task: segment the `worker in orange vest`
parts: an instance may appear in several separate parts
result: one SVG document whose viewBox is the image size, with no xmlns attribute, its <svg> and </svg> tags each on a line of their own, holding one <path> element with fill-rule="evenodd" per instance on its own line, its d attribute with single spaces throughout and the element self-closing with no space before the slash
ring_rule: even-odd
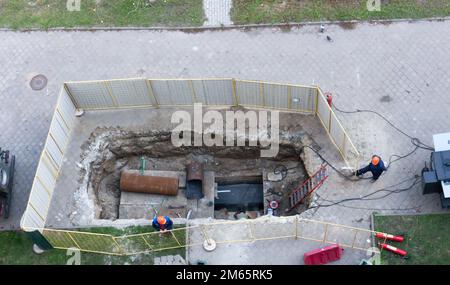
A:
<svg viewBox="0 0 450 285">
<path fill-rule="evenodd" d="M 157 216 L 156 218 L 155 216 L 152 222 L 152 225 L 155 230 L 163 232 L 168 230 L 172 230 L 173 228 L 173 221 L 167 216 Z"/>
<path fill-rule="evenodd" d="M 380 157 L 376 155 L 373 155 L 372 158 L 371 162 L 365 167 L 360 169 L 355 173 L 357 177 L 358 176 L 362 175 L 365 173 L 370 171 L 371 172 L 373 176 L 373 180 L 375 181 L 380 177 L 383 172 L 387 170 L 387 169 L 384 164 L 384 163 Z"/>
</svg>

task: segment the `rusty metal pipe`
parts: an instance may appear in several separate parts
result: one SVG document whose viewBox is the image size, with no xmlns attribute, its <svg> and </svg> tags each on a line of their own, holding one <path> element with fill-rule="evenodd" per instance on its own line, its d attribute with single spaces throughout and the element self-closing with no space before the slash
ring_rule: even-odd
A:
<svg viewBox="0 0 450 285">
<path fill-rule="evenodd" d="M 202 181 L 203 179 L 204 174 L 203 171 L 203 164 L 197 162 L 193 162 L 187 165 L 187 181 L 197 181 L 195 180 Z"/>
<path fill-rule="evenodd" d="M 120 187 L 121 191 L 128 192 L 133 192 L 155 194 L 175 196 L 178 194 L 179 184 L 179 178 L 142 175 L 137 171 L 130 171 L 126 170 L 121 172 Z"/>
</svg>

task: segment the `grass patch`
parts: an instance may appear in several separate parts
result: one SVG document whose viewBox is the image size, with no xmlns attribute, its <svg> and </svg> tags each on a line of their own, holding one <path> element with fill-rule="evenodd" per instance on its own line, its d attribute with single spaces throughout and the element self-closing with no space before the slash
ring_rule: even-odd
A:
<svg viewBox="0 0 450 285">
<path fill-rule="evenodd" d="M 66 250 L 55 249 L 47 251 L 41 255 L 34 254 L 32 250 L 33 242 L 24 232 L 8 231 L 10 232 L 0 232 L 0 265 L 65 265 L 70 257 L 66 255 Z M 81 252 L 81 265 L 121 265 L 126 264 L 149 265 L 153 264 L 154 258 L 159 256 L 172 255 L 179 255 L 185 258 L 186 248 L 179 248 L 129 256 L 118 256 Z M 153 227 L 136 226 L 120 229 L 108 227 L 102 228 L 94 228 L 82 229 L 79 231 L 85 231 L 112 235 L 117 237 L 125 235 L 153 232 Z M 175 231 L 177 236 L 181 240 L 185 241 L 185 230 Z M 164 243 L 164 237 L 163 237 L 157 242 Z M 158 246 L 158 244 L 153 243 L 153 245 Z"/>
<path fill-rule="evenodd" d="M 433 17 L 442 17 L 450 15 L 450 0 L 390 0 L 381 5 L 381 11 L 376 11 L 370 12 L 367 8 L 367 0 L 259 0 L 233 0 L 233 6 L 231 14 L 233 22 L 237 24 L 283 23 L 291 22 L 322 21 L 370 20 L 383 19 L 395 19 L 410 18 L 415 19 Z"/>
<path fill-rule="evenodd" d="M 81 0 L 80 11 L 69 11 L 66 6 L 67 0 L 0 0 L 0 27 L 17 29 L 24 28 L 39 28 L 46 29 L 54 27 L 114 27 L 137 26 L 141 27 L 158 26 L 198 26 L 202 25 L 204 18 L 202 6 L 202 0 L 156 0 L 153 4 L 145 0 Z"/>
<path fill-rule="evenodd" d="M 402 243 L 392 242 L 386 242 L 392 245 L 407 251 L 409 258 L 403 259 L 391 252 L 383 250 L 381 254 L 381 264 L 390 265 L 450 265 L 450 214 L 430 214 L 428 215 L 402 216 L 374 216 L 375 230 L 392 234 L 405 234 L 405 239 Z"/>
</svg>

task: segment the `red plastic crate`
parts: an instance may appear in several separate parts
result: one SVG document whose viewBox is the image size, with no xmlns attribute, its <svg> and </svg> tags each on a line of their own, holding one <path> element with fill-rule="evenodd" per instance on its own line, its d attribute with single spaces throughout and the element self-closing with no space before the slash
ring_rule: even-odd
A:
<svg viewBox="0 0 450 285">
<path fill-rule="evenodd" d="M 324 264 L 335 261 L 340 259 L 342 255 L 344 249 L 337 244 L 333 244 L 333 245 L 328 246 L 308 252 L 304 254 L 304 264 L 307 265 L 319 265 Z"/>
</svg>

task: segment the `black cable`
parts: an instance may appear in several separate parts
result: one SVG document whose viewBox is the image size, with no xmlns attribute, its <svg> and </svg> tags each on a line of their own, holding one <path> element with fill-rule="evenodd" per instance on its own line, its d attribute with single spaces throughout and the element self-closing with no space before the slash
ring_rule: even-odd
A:
<svg viewBox="0 0 450 285">
<path fill-rule="evenodd" d="M 388 164 L 386 167 L 386 169 L 390 169 L 388 168 L 394 163 L 400 160 L 408 157 L 415 153 L 419 148 L 417 145 L 413 150 L 405 155 L 400 155 L 394 154 L 389 157 Z M 395 157 L 397 157 L 397 158 L 393 160 L 391 159 Z"/>
<path fill-rule="evenodd" d="M 280 164 L 276 165 L 273 171 L 274 174 L 277 175 L 281 173 L 282 177 L 280 181 L 284 180 L 286 177 L 289 170 L 296 169 L 300 166 L 300 163 L 297 164 L 297 165 L 293 167 L 289 167 L 289 168 L 282 164 Z"/>
<path fill-rule="evenodd" d="M 343 200 L 334 201 L 325 199 L 316 193 L 319 198 L 332 204 L 320 204 L 309 208 L 329 207 L 337 205 L 348 208 L 376 210 L 408 210 L 416 208 L 400 209 L 380 209 L 357 207 L 342 205 L 340 204 L 351 201 L 368 201 L 382 199 L 393 194 L 411 190 L 416 184 L 420 182 L 420 179 L 417 175 L 412 178 L 403 181 L 397 184 L 380 189 L 361 197 L 342 199 Z M 375 114 L 381 118 L 397 131 L 410 139 L 411 144 L 415 146 L 413 150 L 404 155 L 400 155 L 394 154 L 390 156 L 386 168 L 387 170 L 394 163 L 406 158 L 415 153 L 419 148 L 427 150 L 434 151 L 434 148 L 421 142 L 419 138 L 413 137 L 408 134 L 399 128 L 384 116 L 376 111 L 368 110 L 362 110 L 358 109 L 354 111 L 345 111 L 338 108 L 333 104 L 334 108 L 339 112 L 348 114 L 359 113 L 363 113 L 363 112 Z M 303 146 L 310 149 L 316 153 L 322 161 L 328 165 L 341 176 L 350 181 L 357 181 L 344 174 L 323 157 L 319 152 L 310 146 Z M 392 190 L 387 189 L 401 184 L 414 178 L 414 182 L 409 187 Z M 389 192 L 382 196 L 374 198 L 367 198 L 379 192 Z"/>
<path fill-rule="evenodd" d="M 404 180 L 396 184 L 388 186 L 384 188 L 379 189 L 371 193 L 365 195 L 361 197 L 348 198 L 340 200 L 329 200 L 322 197 L 316 193 L 318 197 L 326 202 L 332 203 L 330 204 L 320 204 L 317 206 L 313 206 L 309 208 L 329 207 L 337 205 L 342 206 L 349 207 L 351 206 L 341 205 L 340 204 L 351 201 L 370 201 L 382 199 L 393 194 L 399 193 L 411 190 L 416 185 L 420 182 L 420 177 L 414 175 L 414 177 Z M 387 188 L 395 187 L 402 184 L 413 179 L 414 179 L 414 182 L 409 186 L 405 188 L 395 189 L 392 190 Z M 373 195 L 382 192 L 389 192 L 382 196 L 377 197 L 373 198 L 367 198 Z"/>
<path fill-rule="evenodd" d="M 339 170 L 327 160 L 315 149 L 312 147 L 308 145 L 306 145 L 302 147 L 304 148 L 308 148 L 312 150 L 320 159 L 334 170 L 334 171 L 347 180 L 352 181 L 356 181 L 359 179 L 352 179 L 353 175 L 349 176 L 345 174 Z"/>
<path fill-rule="evenodd" d="M 340 109 L 334 104 L 333 103 L 333 107 L 339 112 L 347 114 L 360 113 L 371 113 L 376 115 L 383 119 L 386 122 L 393 128 L 397 131 L 410 139 L 412 144 L 417 147 L 422 149 L 434 151 L 434 148 L 420 141 L 420 139 L 416 137 L 414 137 L 408 134 L 395 125 L 388 119 L 384 116 L 378 112 L 371 110 L 357 109 L 354 111 L 345 111 L 341 109 Z"/>
</svg>

